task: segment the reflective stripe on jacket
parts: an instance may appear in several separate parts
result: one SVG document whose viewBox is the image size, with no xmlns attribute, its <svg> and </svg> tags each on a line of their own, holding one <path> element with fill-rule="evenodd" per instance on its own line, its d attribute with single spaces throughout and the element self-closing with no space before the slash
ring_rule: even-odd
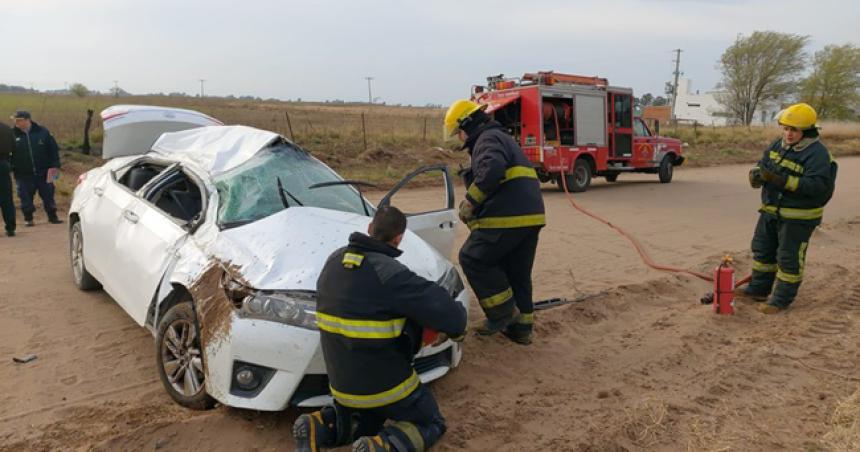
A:
<svg viewBox="0 0 860 452">
<path fill-rule="evenodd" d="M 769 183 L 764 184 L 761 190 L 762 205 L 759 211 L 788 221 L 820 223 L 823 216 L 824 207 L 833 195 L 837 170 L 838 168 L 834 158 L 823 144 L 816 138 L 805 138 L 795 145 L 787 146 L 780 140 L 775 141 L 766 151 L 759 162 L 759 166 L 766 167 L 783 175 L 786 179 L 785 187 L 777 187 Z"/>
<path fill-rule="evenodd" d="M 351 234 L 349 245 L 334 252 L 328 259 L 318 279 L 317 325 L 320 331 L 322 348 L 333 397 L 343 405 L 356 408 L 373 408 L 394 403 L 408 396 L 419 386 L 419 379 L 412 366 L 413 357 L 421 346 L 422 326 L 454 336 L 463 335 L 466 325 L 466 310 L 437 284 L 418 276 L 395 259 L 401 251 L 358 232 Z"/>
<path fill-rule="evenodd" d="M 496 121 L 491 121 L 475 132 L 475 137 L 470 136 L 466 143 L 471 156 L 471 164 L 466 197 L 475 207 L 476 219 L 468 224 L 470 229 L 489 228 L 514 228 L 546 225 L 545 211 L 538 178 L 535 170 L 513 138 Z"/>
</svg>

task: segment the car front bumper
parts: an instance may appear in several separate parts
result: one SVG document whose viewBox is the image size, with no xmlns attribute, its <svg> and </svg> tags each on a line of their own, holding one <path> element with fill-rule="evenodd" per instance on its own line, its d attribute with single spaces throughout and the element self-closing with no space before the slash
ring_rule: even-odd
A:
<svg viewBox="0 0 860 452">
<path fill-rule="evenodd" d="M 323 406 L 331 402 L 324 361 L 320 345 L 319 332 L 270 321 L 242 318 L 233 313 L 231 320 L 230 334 L 216 342 L 208 344 L 205 350 L 206 373 L 206 391 L 222 404 L 233 407 L 267 411 L 281 411 L 292 405 L 307 407 Z M 415 367 L 422 382 L 427 383 L 442 377 L 459 364 L 463 353 L 462 344 L 448 340 L 435 347 L 424 347 L 416 356 Z M 244 390 L 236 382 L 236 373 L 242 369 L 252 369 L 259 374 L 259 385 L 251 390 Z M 464 289 L 456 299 L 468 309 L 469 295 Z"/>
</svg>

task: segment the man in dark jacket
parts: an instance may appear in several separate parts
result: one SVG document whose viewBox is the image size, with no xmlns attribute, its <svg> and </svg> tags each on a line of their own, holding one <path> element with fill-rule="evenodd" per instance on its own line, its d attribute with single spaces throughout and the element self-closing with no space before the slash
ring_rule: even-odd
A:
<svg viewBox="0 0 860 452">
<path fill-rule="evenodd" d="M 824 207 L 834 194 L 837 164 L 828 150 L 820 141 L 816 125 L 817 115 L 811 106 L 801 103 L 789 107 L 780 114 L 779 123 L 783 128 L 783 138 L 774 142 L 765 152 L 761 160 L 750 171 L 749 177 L 752 188 L 761 188 L 762 205 L 752 241 L 753 263 L 752 280 L 740 299 L 762 302 L 758 309 L 767 315 L 783 311 L 793 302 L 803 278 L 807 248 L 813 231 L 822 221 Z"/>
<path fill-rule="evenodd" d="M 12 185 L 10 175 L 10 165 L 9 160 L 15 144 L 13 134 L 11 128 L 5 124 L 0 123 L 0 212 L 4 221 L 6 234 L 10 237 L 15 236 L 16 224 L 15 212 L 12 191 Z"/>
<path fill-rule="evenodd" d="M 394 259 L 402 253 L 397 248 L 406 229 L 406 218 L 397 208 L 386 206 L 377 211 L 368 229 L 369 236 L 358 232 L 352 234 L 346 247 L 337 250 L 329 257 L 318 279 L 317 322 L 334 404 L 314 413 L 301 415 L 295 422 L 293 430 L 298 452 L 317 451 L 321 447 L 331 448 L 353 443 L 353 451 L 423 451 L 435 443 L 447 429 L 431 391 L 422 385 L 412 365 L 413 358 L 421 346 L 423 328 L 429 328 L 458 339 L 462 338 L 466 325 L 466 310 L 439 285 L 418 276 Z M 387 419 L 393 422 L 383 427 Z"/>
<path fill-rule="evenodd" d="M 545 224 L 545 211 L 536 171 L 513 138 L 477 104 L 468 100 L 458 100 L 451 105 L 445 116 L 445 132 L 447 136 L 458 135 L 471 157 L 471 166 L 463 175 L 467 190 L 465 200 L 460 203 L 460 218 L 472 231 L 459 253 L 459 262 L 487 318 L 477 330 L 478 334 L 489 335 L 501 332 L 517 343 L 530 344 L 534 321 L 531 274 L 540 230 Z"/>
<path fill-rule="evenodd" d="M 60 163 L 58 146 L 54 138 L 46 128 L 32 121 L 30 112 L 19 110 L 12 117 L 15 122 L 14 136 L 15 140 L 15 149 L 12 156 L 12 169 L 15 175 L 18 193 L 26 226 L 34 226 L 33 215 L 35 211 L 33 200 L 37 191 L 41 199 L 50 223 L 55 224 L 62 223 L 57 214 L 57 209 L 54 197 L 54 181 L 59 173 Z"/>
</svg>

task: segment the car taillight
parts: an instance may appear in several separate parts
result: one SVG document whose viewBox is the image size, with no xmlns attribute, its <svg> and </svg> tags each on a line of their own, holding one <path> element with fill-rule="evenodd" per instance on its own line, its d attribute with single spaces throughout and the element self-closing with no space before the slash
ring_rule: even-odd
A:
<svg viewBox="0 0 860 452">
<path fill-rule="evenodd" d="M 86 176 L 87 172 L 80 174 L 77 179 L 77 185 L 79 185 L 84 182 L 85 178 L 86 180 Z"/>
</svg>

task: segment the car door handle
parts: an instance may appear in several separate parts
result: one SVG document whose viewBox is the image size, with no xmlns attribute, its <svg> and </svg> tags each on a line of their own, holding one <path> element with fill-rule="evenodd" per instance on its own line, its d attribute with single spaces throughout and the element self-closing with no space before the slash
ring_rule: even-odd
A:
<svg viewBox="0 0 860 452">
<path fill-rule="evenodd" d="M 100 187 L 95 187 L 93 190 L 96 195 L 98 196 L 102 196 L 104 193 L 104 188 Z"/>
<path fill-rule="evenodd" d="M 446 221 L 448 222 L 443 222 L 439 224 L 439 228 L 441 229 L 445 229 L 446 225 L 449 228 L 453 228 L 454 226 L 454 225 L 453 221 Z"/>
<path fill-rule="evenodd" d="M 138 215 L 133 212 L 129 210 L 124 210 L 123 213 L 124 218 L 130 222 L 134 224 L 136 224 L 139 220 L 139 219 Z"/>
</svg>

